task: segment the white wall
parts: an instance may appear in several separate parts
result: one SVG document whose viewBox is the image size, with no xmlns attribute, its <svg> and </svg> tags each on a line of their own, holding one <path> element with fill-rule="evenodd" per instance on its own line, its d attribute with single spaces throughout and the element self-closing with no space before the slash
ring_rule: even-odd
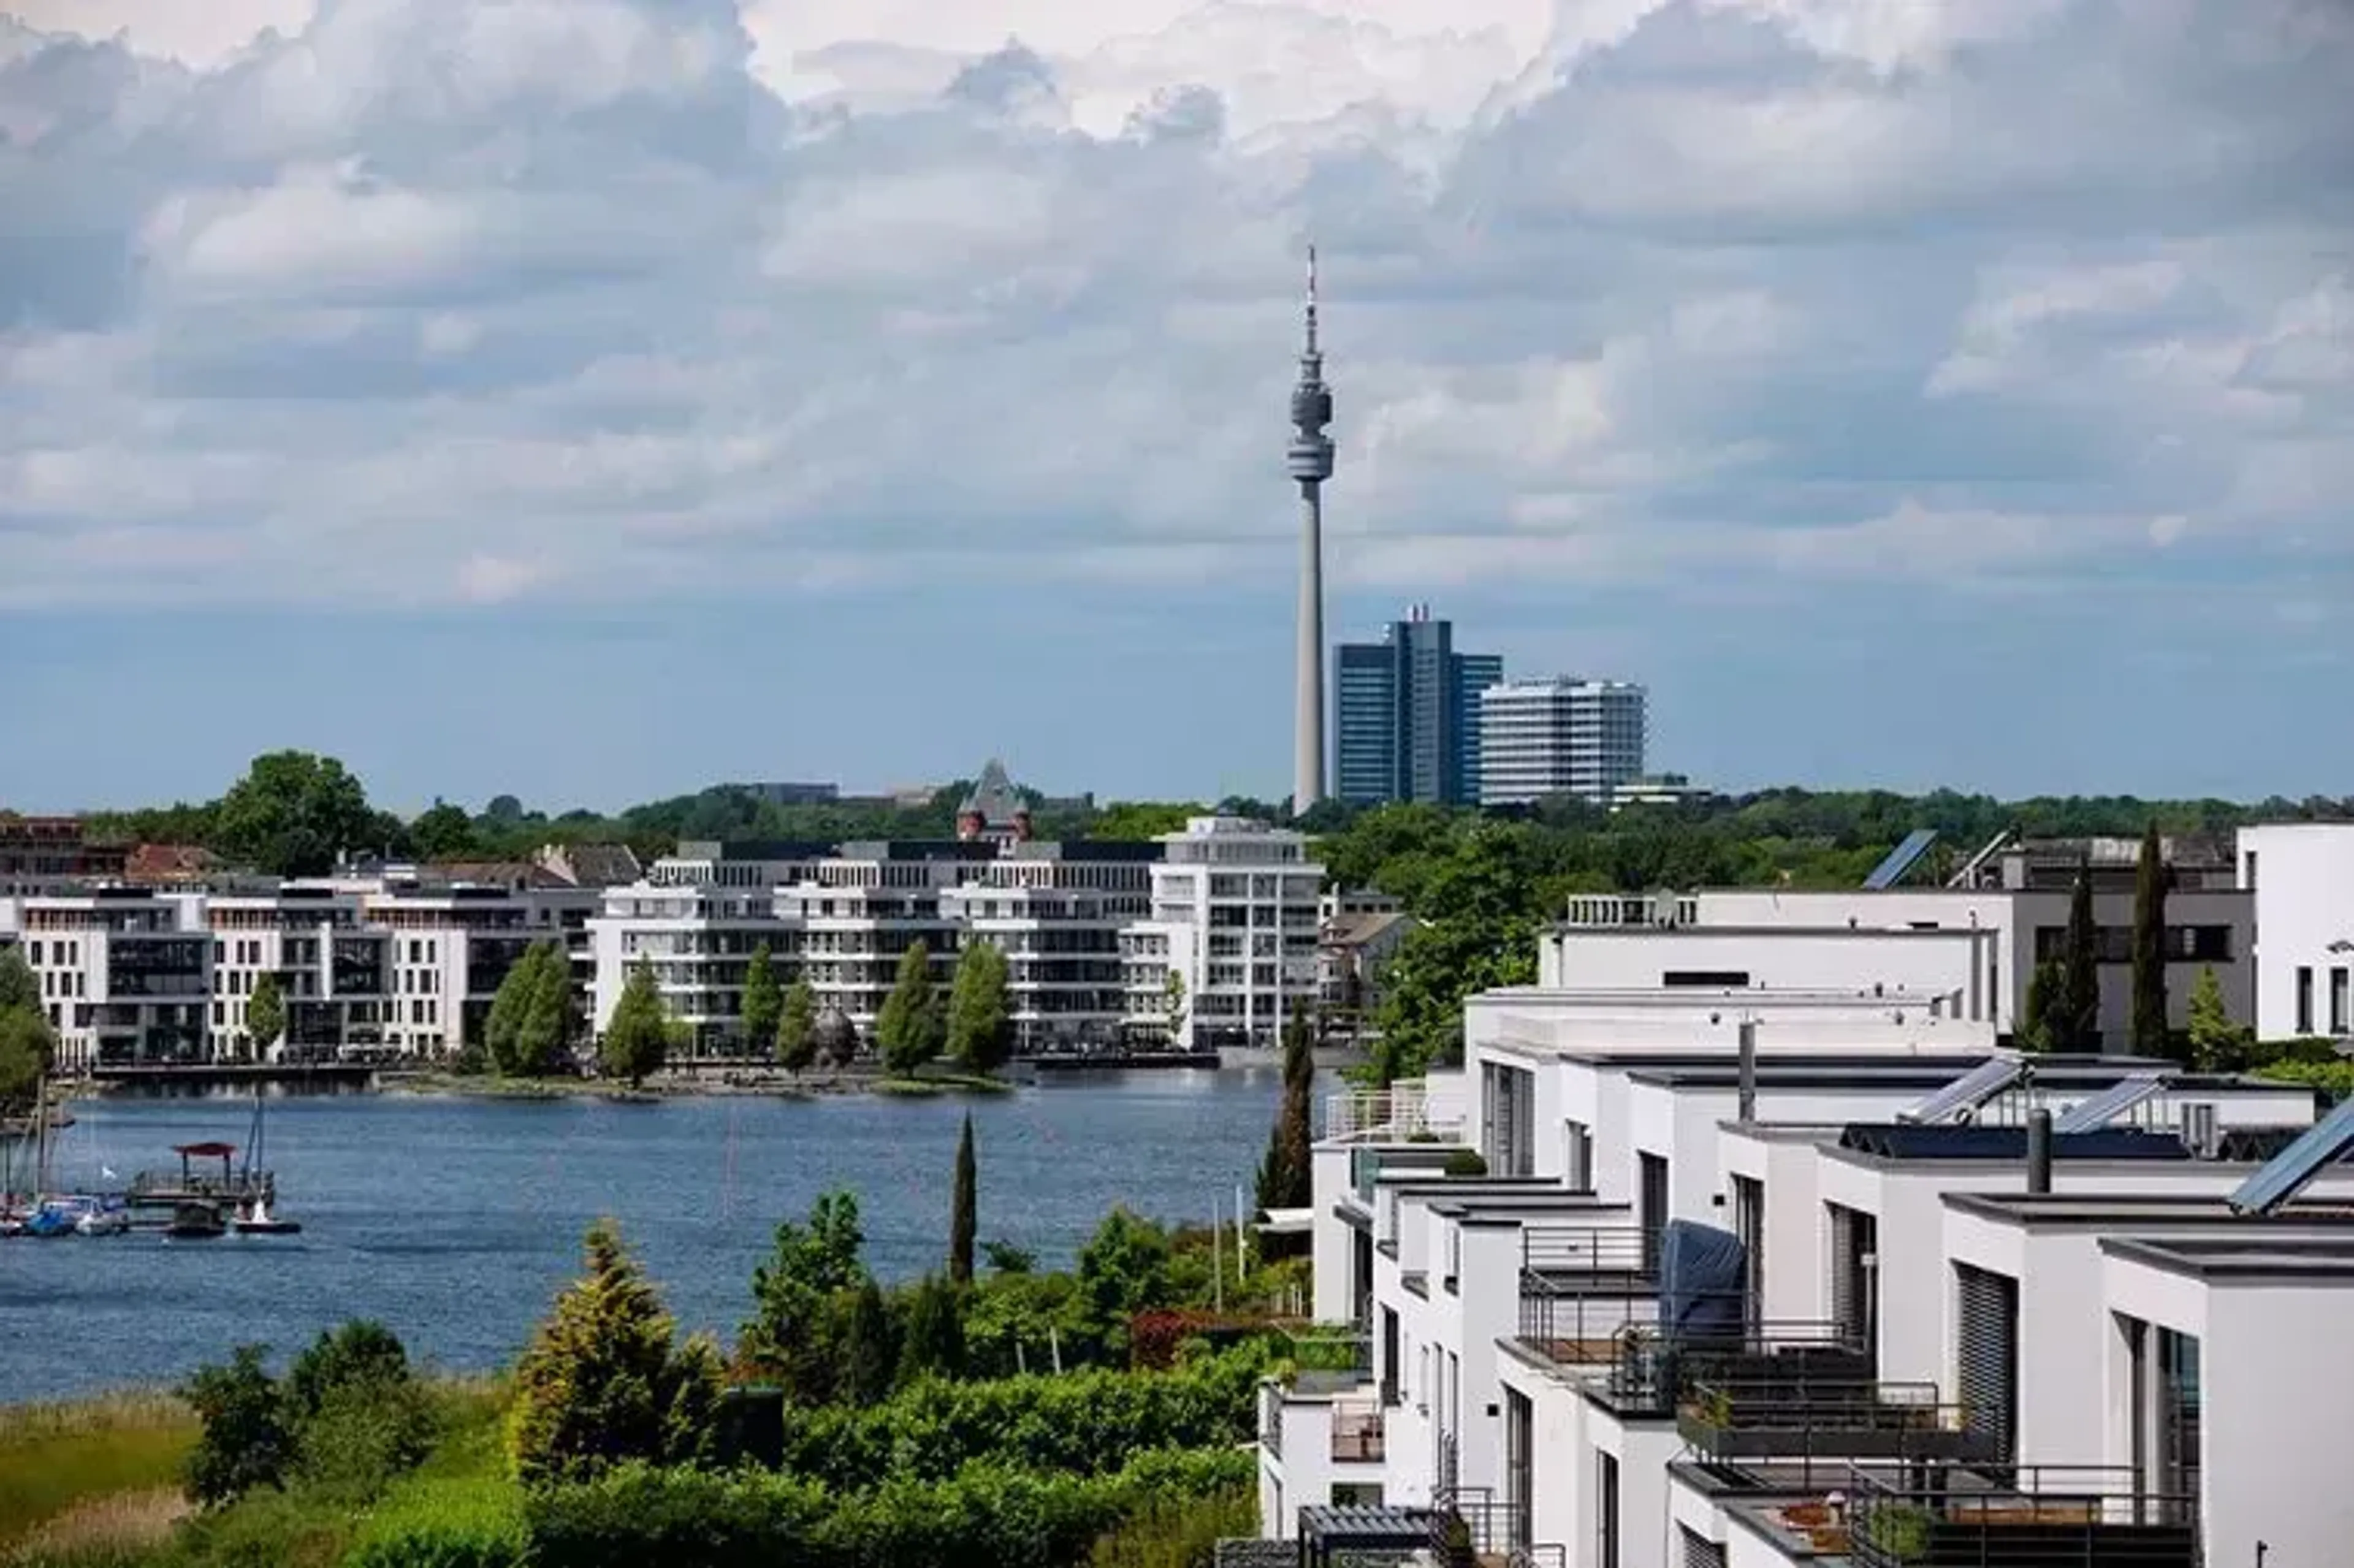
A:
<svg viewBox="0 0 2354 1568">
<path fill-rule="evenodd" d="M 2236 838 L 2241 887 L 2253 892 L 2255 927 L 2254 1022 L 2260 1037 L 2279 1040 L 2301 1033 L 2296 1008 L 2296 971 L 2301 967 L 2313 970 L 2311 1032 L 2328 1033 L 2331 969 L 2354 966 L 2354 953 L 2330 952 L 2332 942 L 2354 941 L 2354 823 L 2297 823 L 2243 828 Z"/>
<path fill-rule="evenodd" d="M 1905 993 L 1923 999 L 1937 997 L 1960 1017 L 1991 1018 L 1985 958 L 1996 946 L 1992 933 L 1962 928 L 1924 931 L 1903 929 L 1820 929 L 1594 928 L 1568 927 L 1545 938 L 1540 974 L 1555 988 L 1602 991 L 1666 989 L 1664 977 L 1673 971 L 1745 974 L 1746 983 L 1734 988 L 1691 988 L 1706 993 L 1730 989 L 1736 996 L 1748 990 Z"/>
</svg>

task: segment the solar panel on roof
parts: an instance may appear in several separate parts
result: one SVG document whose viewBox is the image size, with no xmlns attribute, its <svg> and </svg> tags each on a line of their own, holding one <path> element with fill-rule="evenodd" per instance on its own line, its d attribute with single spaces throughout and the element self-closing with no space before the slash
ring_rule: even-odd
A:
<svg viewBox="0 0 2354 1568">
<path fill-rule="evenodd" d="M 2131 1074 L 2105 1089 L 2076 1104 L 2053 1120 L 2054 1134 L 2087 1132 L 2106 1126 L 2118 1117 L 2163 1092 L 2172 1075 L 2162 1072 Z"/>
<path fill-rule="evenodd" d="M 1912 831 L 1869 875 L 1862 885 L 1867 890 L 1883 890 L 1893 886 L 1921 858 L 1939 836 L 1935 829 L 1922 828 Z"/>
<path fill-rule="evenodd" d="M 1897 1113 L 1900 1122 L 1930 1123 L 1942 1121 L 1963 1111 L 1975 1109 L 2013 1085 L 2024 1071 L 2024 1062 L 2015 1054 L 1992 1058 L 1940 1088 L 1912 1108 Z"/>
<path fill-rule="evenodd" d="M 2272 1213 L 2296 1195 L 2329 1164 L 2344 1157 L 2354 1145 L 2354 1099 L 2349 1099 L 2322 1118 L 2252 1176 L 2225 1201 L 2234 1213 L 2261 1215 Z"/>
</svg>

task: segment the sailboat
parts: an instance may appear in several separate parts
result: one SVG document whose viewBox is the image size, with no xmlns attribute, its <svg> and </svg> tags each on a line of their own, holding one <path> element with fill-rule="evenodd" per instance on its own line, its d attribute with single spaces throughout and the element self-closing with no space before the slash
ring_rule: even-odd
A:
<svg viewBox="0 0 2354 1568">
<path fill-rule="evenodd" d="M 255 1093 L 245 1168 L 239 1185 L 251 1197 L 229 1221 L 229 1228 L 237 1234 L 267 1235 L 300 1234 L 301 1223 L 272 1215 L 269 1210 L 274 1184 L 261 1164 L 264 1140 L 264 1103 L 258 1086 Z"/>
</svg>

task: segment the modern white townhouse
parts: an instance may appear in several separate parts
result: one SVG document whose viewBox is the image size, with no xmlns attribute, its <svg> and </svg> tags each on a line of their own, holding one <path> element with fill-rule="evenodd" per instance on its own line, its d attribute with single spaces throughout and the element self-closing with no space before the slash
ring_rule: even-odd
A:
<svg viewBox="0 0 2354 1568">
<path fill-rule="evenodd" d="M 2305 1092 L 2126 1058 L 2021 1058 L 1989 1047 L 1989 1025 L 1859 996 L 1730 1002 L 1532 991 L 1482 996 L 1469 1013 L 1466 1068 L 1331 1107 L 1314 1160 L 1315 1316 L 1359 1351 L 1263 1389 L 1260 1450 L 1263 1528 L 1319 1563 L 1358 1550 L 1434 1553 L 1455 1520 L 1487 1561 L 1647 1568 L 1829 1563 L 1863 1565 L 2338 1563 L 2354 1526 L 2327 1423 L 2354 1373 L 2354 1344 L 2332 1330 L 2354 1287 L 2353 1111 L 2317 1132 Z"/>
<path fill-rule="evenodd" d="M 1850 890 L 1727 889 L 1573 898 L 1566 920 L 1545 948 L 1545 983 L 1575 988 L 1778 989 L 1833 987 L 1860 972 L 1912 988 L 1956 991 L 2007 1037 L 2019 1026 L 2037 965 L 2062 957 L 2076 871 L 2088 868 L 2097 931 L 2102 1031 L 2109 1049 L 2124 1044 L 2131 1018 L 2130 966 L 2137 840 L 2093 839 L 1991 844 L 1946 886 L 1900 885 L 1906 861 L 1878 885 Z M 2170 1022 L 2181 1027 L 2200 971 L 2213 969 L 2232 1017 L 2258 1020 L 2253 955 L 2259 924 L 2255 894 L 2224 854 L 2197 842 L 2165 842 L 2170 879 L 2165 935 Z M 2354 885 L 2339 880 L 2333 907 L 2354 916 Z"/>
<path fill-rule="evenodd" d="M 209 1018 L 210 1059 L 220 1062 L 331 1060 L 365 1057 L 387 1050 L 386 1030 L 391 1020 L 394 935 L 368 921 L 364 894 L 329 885 L 289 884 L 264 891 L 211 894 L 202 900 L 203 920 L 212 938 Z M 273 976 L 283 1002 L 283 1033 L 265 1048 L 256 1044 L 248 1024 L 247 1009 L 263 975 Z"/>
<path fill-rule="evenodd" d="M 1071 1051 L 1120 1041 L 1272 1048 L 1293 1005 L 1315 1001 L 1320 867 L 1307 860 L 1304 836 L 1235 817 L 1201 817 L 1153 842 L 1034 841 L 1002 789 L 967 801 L 960 839 L 818 845 L 693 844 L 654 864 L 641 884 L 607 889 L 591 927 L 595 1026 L 609 1021 L 632 964 L 650 958 L 673 1015 L 693 1027 L 698 1054 L 766 1054 L 742 1038 L 741 995 L 750 954 L 765 943 L 784 983 L 806 977 L 821 1001 L 868 1035 L 912 944 L 925 943 L 938 984 L 948 985 L 964 946 L 985 939 L 1006 955 L 1014 1044 L 1021 1051 Z"/>
<path fill-rule="evenodd" d="M 2354 822 L 2316 822 L 2243 828 L 2237 837 L 2238 887 L 2252 900 L 2255 925 L 2252 1012 L 2239 1014 L 2253 1022 L 2260 1037 L 2268 1040 L 2324 1036 L 2343 1040 L 2354 1036 Z"/>
</svg>

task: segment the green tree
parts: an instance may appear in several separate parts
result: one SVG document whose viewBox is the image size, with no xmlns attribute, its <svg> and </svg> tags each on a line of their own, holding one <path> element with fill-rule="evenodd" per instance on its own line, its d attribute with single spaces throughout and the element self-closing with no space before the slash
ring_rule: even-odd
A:
<svg viewBox="0 0 2354 1568">
<path fill-rule="evenodd" d="M 412 1374 L 402 1342 L 380 1323 L 355 1319 L 321 1336 L 292 1364 L 281 1386 L 287 1421 L 295 1436 L 295 1470 L 306 1485 L 359 1507 L 379 1495 L 393 1478 L 418 1465 L 429 1450 L 436 1425 L 432 1402 Z"/>
<path fill-rule="evenodd" d="M 756 1267 L 753 1277 L 754 1313 L 739 1333 L 739 1353 L 748 1363 L 777 1381 L 798 1404 L 827 1404 L 836 1396 L 843 1373 L 843 1344 L 851 1295 L 871 1280 L 863 1259 L 864 1234 L 857 1201 L 847 1190 L 822 1193 L 812 1205 L 805 1224 L 786 1220 L 778 1226 L 769 1261 Z"/>
<path fill-rule="evenodd" d="M 768 944 L 764 941 L 756 946 L 748 965 L 741 1002 L 742 1031 L 748 1054 L 770 1048 L 778 1040 L 784 1002 Z"/>
<path fill-rule="evenodd" d="M 245 1032 L 255 1060 L 266 1060 L 270 1050 L 283 1034 L 286 1025 L 286 1009 L 278 980 L 272 972 L 263 972 L 257 979 L 246 1004 Z"/>
<path fill-rule="evenodd" d="M 969 1111 L 964 1118 L 955 1159 L 949 1267 L 950 1280 L 960 1287 L 972 1281 L 977 1230 L 977 1165 L 972 1118 Z"/>
<path fill-rule="evenodd" d="M 2089 863 L 2081 863 L 2073 886 L 2063 959 L 2063 980 L 2059 1016 L 2054 1032 L 2055 1047 L 2071 1053 L 2094 1054 L 2100 1050 L 2100 998 L 2098 976 L 2098 940 Z"/>
<path fill-rule="evenodd" d="M 37 1100 L 42 1077 L 55 1060 L 55 1038 L 45 1015 L 37 1010 L 19 1007 L 0 1009 L 0 1112 L 16 1113 Z"/>
<path fill-rule="evenodd" d="M 670 1038 L 669 1021 L 651 964 L 642 958 L 632 969 L 610 1020 L 599 1050 L 599 1065 L 607 1075 L 626 1080 L 633 1090 L 642 1084 L 644 1078 L 660 1068 L 666 1059 Z"/>
<path fill-rule="evenodd" d="M 475 853 L 481 848 L 473 821 L 462 808 L 436 799 L 435 803 L 408 824 L 408 835 L 419 855 L 428 860 L 456 860 Z"/>
<path fill-rule="evenodd" d="M 1122 1206 L 1108 1213 L 1079 1252 L 1076 1273 L 1080 1292 L 1100 1325 L 1124 1324 L 1138 1312 L 1167 1304 L 1170 1296 L 1172 1248 L 1163 1230 Z"/>
<path fill-rule="evenodd" d="M 908 1299 L 907 1323 L 899 1361 L 899 1378 L 908 1383 L 926 1376 L 958 1378 L 965 1374 L 967 1361 L 963 1323 L 963 1295 L 956 1286 L 928 1274 L 917 1283 Z"/>
<path fill-rule="evenodd" d="M 901 956 L 894 988 L 876 1016 L 875 1030 L 876 1041 L 885 1073 L 896 1077 L 907 1077 L 939 1054 L 944 1034 L 937 990 L 931 979 L 928 948 L 919 940 L 912 943 Z"/>
<path fill-rule="evenodd" d="M 251 1344 L 235 1348 L 228 1362 L 201 1366 L 177 1392 L 199 1417 L 200 1433 L 186 1463 L 186 1480 L 188 1496 L 202 1506 L 217 1507 L 258 1488 L 281 1486 L 292 1459 L 294 1441 L 279 1388 L 264 1366 L 265 1347 Z"/>
<path fill-rule="evenodd" d="M 578 1012 L 568 957 L 558 944 L 551 940 L 534 944 L 525 956 L 533 960 L 533 971 L 528 980 L 515 1041 L 516 1070 L 526 1075 L 546 1075 L 566 1065 L 578 1026 Z"/>
<path fill-rule="evenodd" d="M 1009 970 L 1007 959 L 992 941 L 978 938 L 968 943 L 959 956 L 944 1032 L 948 1054 L 968 1072 L 985 1075 L 992 1073 L 1005 1061 L 1010 1045 L 1011 1023 L 1008 992 Z"/>
<path fill-rule="evenodd" d="M 1173 1047 L 1182 1044 L 1187 1012 L 1187 987 L 1183 972 L 1172 968 L 1165 974 L 1162 991 L 1162 1007 L 1165 1028 L 1170 1044 Z"/>
<path fill-rule="evenodd" d="M 859 1286 L 852 1298 L 843 1346 L 841 1396 L 845 1403 L 862 1405 L 871 1404 L 887 1397 L 893 1386 L 898 1363 L 899 1346 L 887 1303 L 875 1281 L 870 1277 Z"/>
<path fill-rule="evenodd" d="M 586 1274 L 561 1294 L 517 1363 L 506 1428 L 508 1454 L 518 1478 L 528 1485 L 590 1478 L 612 1466 L 636 1458 L 656 1464 L 693 1464 L 707 1454 L 723 1385 L 716 1350 L 705 1339 L 674 1344 L 674 1321 L 624 1247 L 612 1223 L 600 1220 L 586 1233 Z"/>
<path fill-rule="evenodd" d="M 540 948 L 536 945 L 527 948 L 509 968 L 497 989 L 484 1022 L 483 1044 L 493 1069 L 504 1075 L 517 1075 L 521 1070 L 520 1035 L 524 1018 L 529 1010 L 535 989 Z"/>
<path fill-rule="evenodd" d="M 2152 819 L 2140 844 L 2131 955 L 2132 966 L 2131 1035 L 2135 1053 L 2150 1057 L 2187 1056 L 2187 1044 L 2178 1045 L 2168 1026 L 2165 946 L 2164 941 L 2168 876 L 2158 825 Z"/>
<path fill-rule="evenodd" d="M 37 978 L 19 948 L 11 945 L 0 948 L 0 1012 L 19 1010 L 40 1012 L 43 1006 Z"/>
<path fill-rule="evenodd" d="M 2058 1048 L 2059 1009 L 2065 984 L 2063 966 L 2056 959 L 2047 959 L 2033 968 L 2025 1001 L 2023 1013 L 2014 1031 L 2014 1044 L 2022 1051 L 2043 1053 Z"/>
<path fill-rule="evenodd" d="M 364 789 L 338 759 L 287 749 L 255 758 L 247 774 L 231 787 L 214 810 L 214 847 L 233 861 L 278 876 L 316 876 L 330 872 L 340 851 L 377 846 L 382 823 L 368 805 Z"/>
<path fill-rule="evenodd" d="M 818 1041 L 816 1033 L 817 996 L 806 975 L 798 976 L 784 993 L 775 1032 L 777 1058 L 781 1065 L 797 1077 L 814 1063 Z"/>
<path fill-rule="evenodd" d="M 1304 1003 L 1296 1005 L 1284 1036 L 1283 1085 L 1278 1113 L 1258 1177 L 1257 1203 L 1260 1213 L 1307 1207 L 1312 1202 L 1312 1091 L 1315 1070 L 1313 1057 L 1314 1030 L 1308 1009 Z M 1262 1251 L 1275 1255 L 1289 1255 L 1298 1238 L 1267 1236 L 1262 1242 Z"/>
<path fill-rule="evenodd" d="M 2193 1065 L 2203 1071 L 2238 1070 L 2243 1065 L 2252 1032 L 2232 1019 L 2217 973 L 2211 966 L 2203 966 L 2188 999 L 2186 1036 Z"/>
</svg>

